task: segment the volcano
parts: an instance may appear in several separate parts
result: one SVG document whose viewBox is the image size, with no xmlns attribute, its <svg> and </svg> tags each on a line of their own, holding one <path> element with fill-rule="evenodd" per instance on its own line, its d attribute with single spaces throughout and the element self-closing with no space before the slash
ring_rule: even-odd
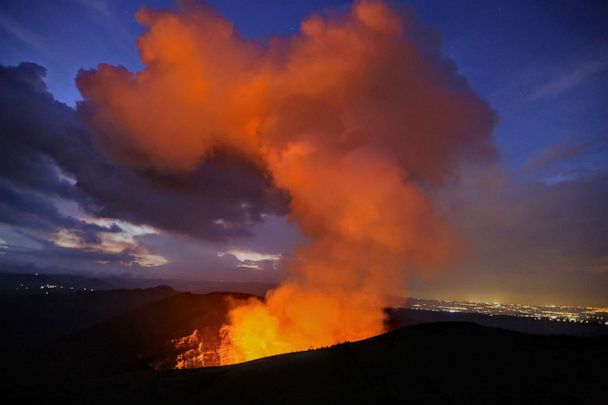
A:
<svg viewBox="0 0 608 405">
<path fill-rule="evenodd" d="M 424 324 L 404 327 L 366 340 L 265 358 L 245 363 L 220 367 L 227 347 L 222 346 L 229 308 L 252 299 L 248 294 L 216 293 L 202 295 L 179 293 L 120 315 L 26 354 L 15 354 L 1 359 L 10 371 L 4 378 L 7 388 L 3 396 L 11 403 L 51 402 L 56 403 L 94 403 L 123 402 L 184 403 L 221 402 L 236 403 L 267 402 L 312 403 L 320 401 L 370 403 L 496 403 L 497 392 L 504 403 L 577 403 L 600 404 L 608 396 L 604 368 L 608 353 L 608 337 L 593 337 L 536 336 L 460 322 Z"/>
</svg>

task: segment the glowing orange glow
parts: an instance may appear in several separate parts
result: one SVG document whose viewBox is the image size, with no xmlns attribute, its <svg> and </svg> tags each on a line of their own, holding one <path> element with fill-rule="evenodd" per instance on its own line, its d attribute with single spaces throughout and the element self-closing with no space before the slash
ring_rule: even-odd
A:
<svg viewBox="0 0 608 405">
<path fill-rule="evenodd" d="M 358 340 L 381 333 L 384 327 L 383 309 L 387 304 L 382 294 L 403 288 L 403 270 L 408 262 L 412 265 L 441 264 L 451 250 L 445 235 L 450 234 L 434 216 L 427 201 L 413 185 L 403 181 L 398 168 L 386 155 L 373 150 L 360 149 L 341 158 L 316 150 L 311 146 L 298 145 L 286 149 L 279 160 L 271 165 L 277 184 L 292 191 L 292 214 L 313 242 L 298 251 L 298 260 L 293 263 L 291 279 L 267 295 L 265 303 L 255 302 L 234 309 L 231 314 L 231 337 L 237 360 L 242 361 L 275 354 L 335 344 L 340 342 Z"/>
<path fill-rule="evenodd" d="M 488 140 L 495 120 L 492 112 L 440 56 L 435 40 L 420 44 L 410 32 L 416 28 L 410 18 L 379 1 L 358 1 L 346 12 L 328 19 L 315 14 L 302 23 L 300 34 L 285 38 L 273 38 L 265 45 L 242 39 L 230 24 L 213 10 L 191 5 L 178 12 L 140 10 L 138 20 L 149 28 L 137 43 L 146 70 L 133 74 L 121 68 L 102 65 L 96 70 L 80 72 L 77 83 L 86 101 L 81 108 L 109 156 L 120 162 L 172 171 L 191 171 L 217 148 L 235 149 L 268 170 L 276 186 L 287 190 L 291 196 L 291 217 L 311 242 L 297 250 L 285 282 L 262 301 L 254 300 L 233 309 L 230 314 L 230 344 L 236 362 L 364 338 L 383 332 L 385 294 L 404 294 L 406 273 L 432 271 L 460 258 L 464 249 L 451 229 L 434 210 L 421 185 L 431 187 L 453 173 L 457 155 L 480 157 L 491 152 Z"/>
</svg>

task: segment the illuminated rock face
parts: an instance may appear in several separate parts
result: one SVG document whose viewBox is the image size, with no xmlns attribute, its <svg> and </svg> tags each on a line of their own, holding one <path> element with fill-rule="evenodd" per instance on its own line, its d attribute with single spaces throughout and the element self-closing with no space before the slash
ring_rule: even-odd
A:
<svg viewBox="0 0 608 405">
<path fill-rule="evenodd" d="M 203 367 L 228 365 L 235 363 L 234 355 L 230 341 L 230 326 L 224 325 L 215 333 L 209 333 L 210 331 L 199 332 L 199 329 L 195 329 L 191 334 L 180 338 L 172 339 L 171 342 L 174 346 L 176 351 L 175 361 L 171 368 L 178 369 L 196 368 Z"/>
<path fill-rule="evenodd" d="M 136 350 L 136 365 L 155 370 L 166 370 L 205 367 L 233 364 L 240 361 L 233 350 L 232 328 L 228 316 L 230 309 L 248 302 L 254 296 L 237 293 L 213 293 L 201 295 L 197 294 L 183 293 L 144 309 L 141 313 L 121 327 L 130 327 L 134 324 L 138 325 L 131 334 L 125 337 L 128 343 L 116 343 L 111 346 L 128 344 Z"/>
</svg>

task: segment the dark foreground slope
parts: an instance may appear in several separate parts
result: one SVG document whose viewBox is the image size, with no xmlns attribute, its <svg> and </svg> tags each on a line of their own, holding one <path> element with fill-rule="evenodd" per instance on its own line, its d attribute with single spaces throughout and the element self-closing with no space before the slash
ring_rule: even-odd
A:
<svg viewBox="0 0 608 405">
<path fill-rule="evenodd" d="M 139 399 L 144 392 L 147 398 L 176 403 L 259 403 L 263 402 L 302 403 L 332 402 L 339 403 L 494 404 L 498 403 L 531 404 L 540 403 L 605 404 L 608 397 L 606 366 L 608 342 L 605 338 L 567 338 L 531 336 L 462 323 L 443 323 L 412 326 L 366 341 L 340 345 L 327 349 L 274 357 L 236 366 L 120 377 L 94 387 L 91 392 L 94 397 Z"/>
<path fill-rule="evenodd" d="M 464 323 L 440 323 L 411 326 L 364 341 L 339 345 L 331 348 L 273 357 L 239 365 L 180 371 L 153 371 L 146 353 L 152 353 L 169 338 L 187 334 L 194 328 L 220 323 L 226 310 L 225 294 L 202 295 L 179 294 L 90 328 L 13 365 L 13 374 L 6 379 L 10 386 L 4 392 L 7 403 L 43 402 L 50 403 L 270 403 L 396 403 L 487 404 L 504 403 L 525 404 L 532 403 L 605 404 L 608 397 L 606 366 L 608 358 L 608 338 L 589 338 L 528 335 Z"/>
</svg>

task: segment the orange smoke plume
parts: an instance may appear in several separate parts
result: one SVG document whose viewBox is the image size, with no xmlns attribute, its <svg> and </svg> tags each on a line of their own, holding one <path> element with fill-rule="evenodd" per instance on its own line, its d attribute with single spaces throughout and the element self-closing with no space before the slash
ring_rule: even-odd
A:
<svg viewBox="0 0 608 405">
<path fill-rule="evenodd" d="M 97 135 L 100 146 L 117 162 L 172 171 L 191 171 L 218 149 L 234 150 L 267 169 L 277 187 L 286 189 L 291 197 L 291 216 L 311 242 L 297 250 L 287 279 L 262 302 L 256 300 L 231 312 L 231 340 L 239 361 L 369 337 L 383 331 L 385 293 L 402 292 L 407 271 L 423 271 L 445 265 L 459 256 L 460 247 L 453 232 L 434 211 L 423 190 L 451 175 L 458 157 L 482 157 L 492 153 L 489 141 L 494 122 L 493 112 L 470 89 L 448 60 L 443 60 L 434 41 L 423 41 L 412 19 L 381 1 L 359 1 L 347 12 L 328 18 L 316 14 L 303 21 L 299 35 L 272 38 L 265 44 L 243 39 L 231 24 L 208 7 L 188 5 L 175 12 L 141 9 L 136 18 L 149 29 L 137 43 L 145 69 L 134 74 L 123 68 L 101 65 L 95 70 L 80 72 L 76 81 L 85 100 L 80 106 Z"/>
</svg>

